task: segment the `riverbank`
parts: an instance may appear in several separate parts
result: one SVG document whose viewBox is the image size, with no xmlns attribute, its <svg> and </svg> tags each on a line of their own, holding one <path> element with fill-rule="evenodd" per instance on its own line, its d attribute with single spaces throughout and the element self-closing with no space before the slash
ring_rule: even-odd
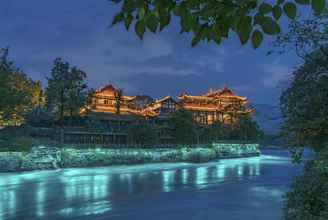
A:
<svg viewBox="0 0 328 220">
<path fill-rule="evenodd" d="M 9 172 L 24 171 L 41 170 L 78 167 L 94 167 L 99 166 L 122 165 L 150 163 L 178 162 L 201 163 L 219 159 L 235 158 L 255 156 L 260 155 L 259 144 L 221 144 L 213 144 L 207 147 L 195 147 L 191 148 L 187 147 L 177 148 L 161 148 L 141 149 L 135 148 L 109 149 L 105 148 L 89 149 L 63 148 L 47 147 L 41 146 L 32 148 L 30 152 L 0 152 L 0 172 Z"/>
</svg>

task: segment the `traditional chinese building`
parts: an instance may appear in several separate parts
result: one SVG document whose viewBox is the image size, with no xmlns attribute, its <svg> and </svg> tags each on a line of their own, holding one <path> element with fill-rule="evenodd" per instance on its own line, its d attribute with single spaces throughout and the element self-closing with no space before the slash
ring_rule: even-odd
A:
<svg viewBox="0 0 328 220">
<path fill-rule="evenodd" d="M 151 122 L 156 124 L 160 144 L 170 144 L 175 142 L 171 136 L 171 128 L 168 122 L 171 114 L 181 107 L 192 112 L 194 120 L 201 126 L 212 124 L 213 122 L 218 121 L 226 124 L 233 123 L 239 116 L 250 114 L 253 110 L 246 107 L 247 101 L 247 97 L 238 96 L 230 89 L 225 87 L 221 90 L 215 90 L 211 89 L 206 93 L 202 95 L 191 95 L 184 93 L 177 97 L 177 101 L 170 96 L 159 99 L 153 99 L 149 96 L 127 96 L 110 84 L 95 91 L 90 98 L 90 104 L 80 111 L 88 118 L 100 122 L 103 131 L 92 133 L 81 133 L 83 137 L 84 142 L 108 143 L 118 145 L 123 144 L 127 144 L 127 127 L 138 117 L 144 117 L 150 119 Z M 82 139 L 79 133 L 71 133 L 69 139 L 76 138 Z"/>
<path fill-rule="evenodd" d="M 252 113 L 254 109 L 246 108 L 247 98 L 235 94 L 232 90 L 225 86 L 221 91 L 220 89 L 216 90 L 211 89 L 206 93 L 202 95 L 191 95 L 184 93 L 178 96 L 176 102 L 172 97 L 168 96 L 163 98 L 154 100 L 148 96 L 128 96 L 119 94 L 120 91 L 111 85 L 106 86 L 95 91 L 95 92 L 91 97 L 91 103 L 84 111 L 105 113 L 123 115 L 134 115 L 146 117 L 150 117 L 167 118 L 173 112 L 179 108 L 183 108 L 192 112 L 194 117 L 194 120 L 200 124 L 206 125 L 218 121 L 225 123 L 232 123 L 238 116 Z"/>
<path fill-rule="evenodd" d="M 135 108 L 132 108 L 131 106 L 133 102 L 136 98 L 136 96 L 128 96 L 122 95 L 122 91 L 119 90 L 115 88 L 111 85 L 108 85 L 96 90 L 91 96 L 90 99 L 91 99 L 91 103 L 87 108 L 92 111 L 94 112 L 113 113 L 123 114 L 128 114 L 137 113 Z"/>
<path fill-rule="evenodd" d="M 205 125 L 211 124 L 216 121 L 219 121 L 223 123 L 231 123 L 238 118 L 238 116 L 246 114 L 250 114 L 253 110 L 246 107 L 247 98 L 236 95 L 231 89 L 225 87 L 221 90 L 215 90 L 211 89 L 206 93 L 202 95 L 196 96 L 190 95 L 186 93 L 180 95 L 177 98 L 181 107 L 190 111 L 193 113 L 194 120 L 200 124 Z"/>
<path fill-rule="evenodd" d="M 178 109 L 178 104 L 170 95 L 160 99 L 153 99 L 149 96 L 128 96 L 124 95 L 112 85 L 108 85 L 95 91 L 91 96 L 89 105 L 85 107 L 81 110 L 81 113 L 91 120 L 101 122 L 98 126 L 107 132 L 100 132 L 83 134 L 87 140 L 86 142 L 94 140 L 101 143 L 102 141 L 114 144 L 127 144 L 127 128 L 129 124 L 136 120 L 137 117 L 145 117 L 151 119 L 151 123 L 156 123 L 160 142 L 162 144 L 167 144 L 172 143 L 172 138 L 170 135 L 170 127 L 168 124 L 169 115 Z M 69 139 L 76 138 L 81 138 L 71 132 Z"/>
<path fill-rule="evenodd" d="M 132 115 L 148 117 L 164 117 L 168 116 L 177 109 L 178 104 L 173 98 L 169 96 L 159 99 L 154 100 L 149 96 L 128 96 L 120 94 L 120 90 L 111 85 L 108 85 L 95 91 L 90 97 L 91 103 L 82 110 L 82 113 L 87 112 L 98 112 L 111 114 L 124 115 Z"/>
</svg>

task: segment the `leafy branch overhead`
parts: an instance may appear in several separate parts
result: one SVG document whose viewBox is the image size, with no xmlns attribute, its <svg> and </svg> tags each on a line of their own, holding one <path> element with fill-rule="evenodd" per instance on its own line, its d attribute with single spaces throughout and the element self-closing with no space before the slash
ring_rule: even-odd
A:
<svg viewBox="0 0 328 220">
<path fill-rule="evenodd" d="M 174 0 L 110 0 L 113 2 L 122 6 L 120 11 L 113 18 L 112 25 L 123 22 L 127 30 L 134 24 L 134 28 L 137 35 L 142 40 L 146 30 L 155 33 L 164 29 L 169 25 L 174 16 L 180 18 L 181 33 L 193 33 L 192 46 L 196 45 L 201 41 L 215 41 L 218 45 L 223 38 L 228 38 L 231 31 L 236 33 L 239 37 L 241 44 L 246 44 L 250 38 L 254 48 L 256 48 L 261 44 L 264 34 L 269 35 L 276 35 L 280 33 L 279 19 L 284 15 L 293 20 L 297 14 L 297 6 L 302 5 L 310 5 L 315 14 L 320 14 L 325 7 L 325 0 L 276 0 L 272 3 L 255 0 L 179 0 L 181 1 Z"/>
</svg>

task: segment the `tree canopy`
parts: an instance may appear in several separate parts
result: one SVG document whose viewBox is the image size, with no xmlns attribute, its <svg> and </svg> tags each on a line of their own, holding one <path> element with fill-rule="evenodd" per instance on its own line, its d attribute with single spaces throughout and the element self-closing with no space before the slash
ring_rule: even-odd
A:
<svg viewBox="0 0 328 220">
<path fill-rule="evenodd" d="M 128 126 L 128 142 L 133 144 L 137 146 L 148 147 L 156 145 L 158 141 L 158 136 L 155 128 L 153 124 L 150 123 L 150 122 L 143 118 L 137 118 L 133 123 Z"/>
<path fill-rule="evenodd" d="M 325 151 L 321 152 L 317 159 L 311 161 L 306 164 L 303 174 L 297 177 L 296 178 L 291 186 L 291 190 L 285 195 L 283 214 L 285 220 L 321 220 L 328 219 L 328 177 L 327 173 L 328 161 L 328 153 L 327 148 Z"/>
<path fill-rule="evenodd" d="M 304 18 L 299 18 L 294 20 L 289 23 L 288 31 L 277 36 L 277 37 L 273 44 L 274 50 L 268 52 L 270 53 L 275 52 L 282 53 L 290 51 L 295 51 L 298 56 L 303 59 L 307 58 L 311 58 L 310 54 L 314 51 L 319 50 L 323 53 L 328 54 L 327 48 L 324 46 L 328 44 L 328 9 L 326 8 L 321 14 L 316 16 L 314 15 Z"/>
<path fill-rule="evenodd" d="M 184 109 L 180 109 L 171 114 L 171 120 L 170 124 L 172 125 L 172 135 L 175 139 L 176 142 L 180 144 L 192 144 L 196 142 L 196 128 L 193 119 L 192 113 Z"/>
<path fill-rule="evenodd" d="M 48 85 L 46 89 L 46 98 L 48 109 L 56 113 L 60 122 L 64 119 L 64 116 L 69 116 L 71 117 L 79 115 L 79 111 L 82 106 L 84 106 L 87 100 L 87 86 L 85 81 L 86 77 L 86 73 L 76 67 L 71 67 L 69 63 L 64 61 L 60 58 L 56 58 L 54 62 L 54 66 L 51 72 L 51 75 L 48 79 Z"/>
<path fill-rule="evenodd" d="M 276 35 L 280 33 L 279 19 L 285 14 L 289 19 L 294 19 L 297 15 L 297 9 L 299 5 L 310 5 L 316 15 L 321 13 L 325 7 L 325 0 L 296 0 L 292 1 L 278 0 L 270 1 L 248 0 L 239 1 L 237 0 L 184 0 L 180 1 L 174 0 L 110 0 L 113 2 L 121 5 L 121 10 L 113 17 L 112 26 L 122 21 L 128 30 L 133 22 L 134 24 L 134 29 L 139 38 L 142 39 L 146 30 L 155 33 L 164 29 L 171 23 L 174 17 L 180 18 L 181 33 L 186 32 L 192 34 L 192 47 L 202 41 L 213 41 L 220 45 L 223 38 L 228 38 L 231 31 L 237 34 L 240 40 L 241 44 L 246 44 L 250 38 L 254 48 L 257 48 L 261 43 L 265 35 Z"/>
<path fill-rule="evenodd" d="M 258 124 L 253 120 L 251 116 L 247 115 L 243 115 L 239 117 L 238 117 L 237 121 L 233 124 L 232 125 L 232 137 L 230 138 L 237 140 L 247 140 L 258 141 L 263 135 L 263 133 L 260 128 Z"/>
<path fill-rule="evenodd" d="M 310 57 L 305 60 L 305 63 L 296 69 L 293 74 L 293 80 L 289 86 L 283 92 L 281 96 L 281 107 L 284 119 L 283 132 L 284 135 L 292 146 L 310 146 L 319 151 L 325 144 L 328 140 L 328 89 L 328 57 L 319 50 L 312 53 Z"/>
<path fill-rule="evenodd" d="M 40 81 L 34 81 L 30 78 L 22 71 L 14 67 L 13 62 L 9 60 L 8 56 L 9 52 L 8 48 L 0 49 L 0 125 L 14 125 L 21 124 L 24 120 L 23 114 L 24 114 L 32 109 L 36 106 L 42 104 L 42 89 Z"/>
</svg>

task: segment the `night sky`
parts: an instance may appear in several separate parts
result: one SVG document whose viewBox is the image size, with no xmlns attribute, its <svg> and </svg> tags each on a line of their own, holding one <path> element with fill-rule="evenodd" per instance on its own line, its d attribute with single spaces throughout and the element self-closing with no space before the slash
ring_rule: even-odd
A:
<svg viewBox="0 0 328 220">
<path fill-rule="evenodd" d="M 179 34 L 178 22 L 174 22 L 168 29 L 158 34 L 146 33 L 144 41 L 140 41 L 134 33 L 132 28 L 128 33 L 122 24 L 109 29 L 113 15 L 119 9 L 114 4 L 106 0 L 1 0 L 0 9 L 0 25 L 1 29 L 0 42 L 1 47 L 10 46 L 11 59 L 32 78 L 46 82 L 46 78 L 50 73 L 53 61 L 57 57 L 61 57 L 87 72 L 89 86 L 95 88 L 110 83 L 119 86 L 128 94 L 148 94 L 154 97 L 169 95 L 176 95 L 184 91 L 193 94 L 205 93 L 210 87 L 219 88 L 226 85 L 235 90 L 238 94 L 249 97 L 250 102 L 277 105 L 281 89 L 280 82 L 288 78 L 292 70 L 300 62 L 292 52 L 281 56 L 276 55 L 266 56 L 266 52 L 270 49 L 270 38 L 267 38 L 259 50 L 253 50 L 250 45 L 241 47 L 238 39 L 234 36 L 220 46 L 210 43 L 202 43 L 195 48 L 190 47 L 191 36 L 187 34 Z"/>
</svg>

